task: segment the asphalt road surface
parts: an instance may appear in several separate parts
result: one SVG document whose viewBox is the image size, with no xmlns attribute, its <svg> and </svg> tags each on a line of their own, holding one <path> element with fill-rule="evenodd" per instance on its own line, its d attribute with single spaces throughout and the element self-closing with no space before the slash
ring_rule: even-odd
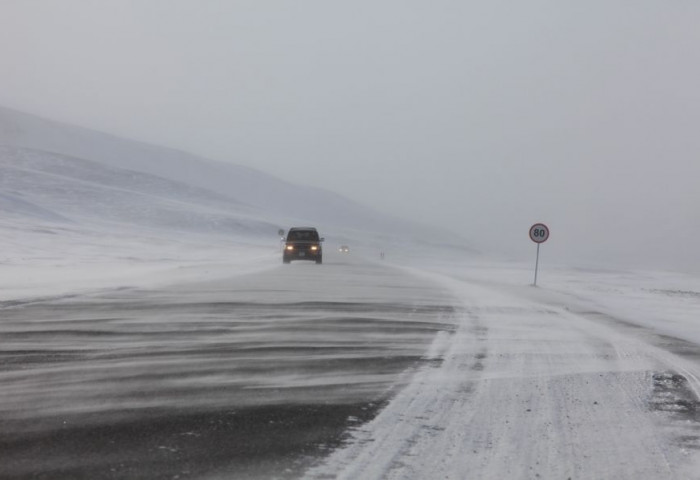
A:
<svg viewBox="0 0 700 480">
<path fill-rule="evenodd" d="M 367 422 L 426 360 L 423 355 L 437 332 L 455 330 L 455 303 L 445 289 L 392 268 L 340 256 L 322 265 L 297 262 L 260 273 L 213 282 L 183 285 L 157 291 L 128 289 L 3 304 L 1 309 L 0 394 L 0 478 L 92 479 L 227 478 L 297 478 L 314 461 L 339 445 L 350 427 Z"/>
</svg>

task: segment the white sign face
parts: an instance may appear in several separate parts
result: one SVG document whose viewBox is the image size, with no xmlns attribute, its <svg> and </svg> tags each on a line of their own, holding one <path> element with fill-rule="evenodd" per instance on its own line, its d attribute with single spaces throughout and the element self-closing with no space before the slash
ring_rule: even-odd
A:
<svg viewBox="0 0 700 480">
<path fill-rule="evenodd" d="M 548 239 L 549 235 L 549 230 L 547 226 L 541 223 L 533 225 L 530 229 L 529 234 L 531 240 L 536 243 L 543 243 Z"/>
</svg>

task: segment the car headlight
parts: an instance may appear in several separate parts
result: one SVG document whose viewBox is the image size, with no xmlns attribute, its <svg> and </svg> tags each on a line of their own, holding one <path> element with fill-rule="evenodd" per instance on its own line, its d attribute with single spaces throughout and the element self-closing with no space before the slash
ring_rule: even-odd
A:
<svg viewBox="0 0 700 480">
<path fill-rule="evenodd" d="M 286 250 L 292 250 L 295 248 L 291 245 L 286 245 Z"/>
<path fill-rule="evenodd" d="M 314 245 L 315 246 L 311 246 L 310 248 L 313 252 L 314 251 L 318 250 L 318 246 Z"/>
</svg>

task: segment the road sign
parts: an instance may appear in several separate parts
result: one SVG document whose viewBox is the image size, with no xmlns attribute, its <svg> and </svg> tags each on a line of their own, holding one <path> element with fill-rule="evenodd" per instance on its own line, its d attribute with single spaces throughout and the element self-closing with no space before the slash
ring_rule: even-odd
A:
<svg viewBox="0 0 700 480">
<path fill-rule="evenodd" d="M 531 226 L 529 233 L 530 238 L 533 242 L 537 243 L 537 250 L 534 280 L 533 286 L 537 286 L 537 279 L 539 259 L 539 252 L 540 244 L 546 241 L 549 237 L 549 230 L 546 224 L 538 223 Z"/>
<path fill-rule="evenodd" d="M 530 229 L 529 233 L 530 239 L 534 242 L 539 244 L 545 242 L 549 237 L 549 230 L 546 224 L 538 223 L 533 225 Z"/>
</svg>

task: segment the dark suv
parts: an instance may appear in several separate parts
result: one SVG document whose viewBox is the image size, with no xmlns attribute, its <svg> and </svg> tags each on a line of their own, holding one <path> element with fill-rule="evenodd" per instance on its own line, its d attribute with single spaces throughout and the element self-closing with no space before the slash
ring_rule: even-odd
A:
<svg viewBox="0 0 700 480">
<path fill-rule="evenodd" d="M 309 260 L 314 261 L 318 264 L 322 264 L 322 247 L 321 243 L 324 239 L 319 237 L 317 230 L 312 227 L 294 227 L 289 230 L 284 247 L 283 256 L 283 263 L 289 263 L 293 260 Z"/>
</svg>

